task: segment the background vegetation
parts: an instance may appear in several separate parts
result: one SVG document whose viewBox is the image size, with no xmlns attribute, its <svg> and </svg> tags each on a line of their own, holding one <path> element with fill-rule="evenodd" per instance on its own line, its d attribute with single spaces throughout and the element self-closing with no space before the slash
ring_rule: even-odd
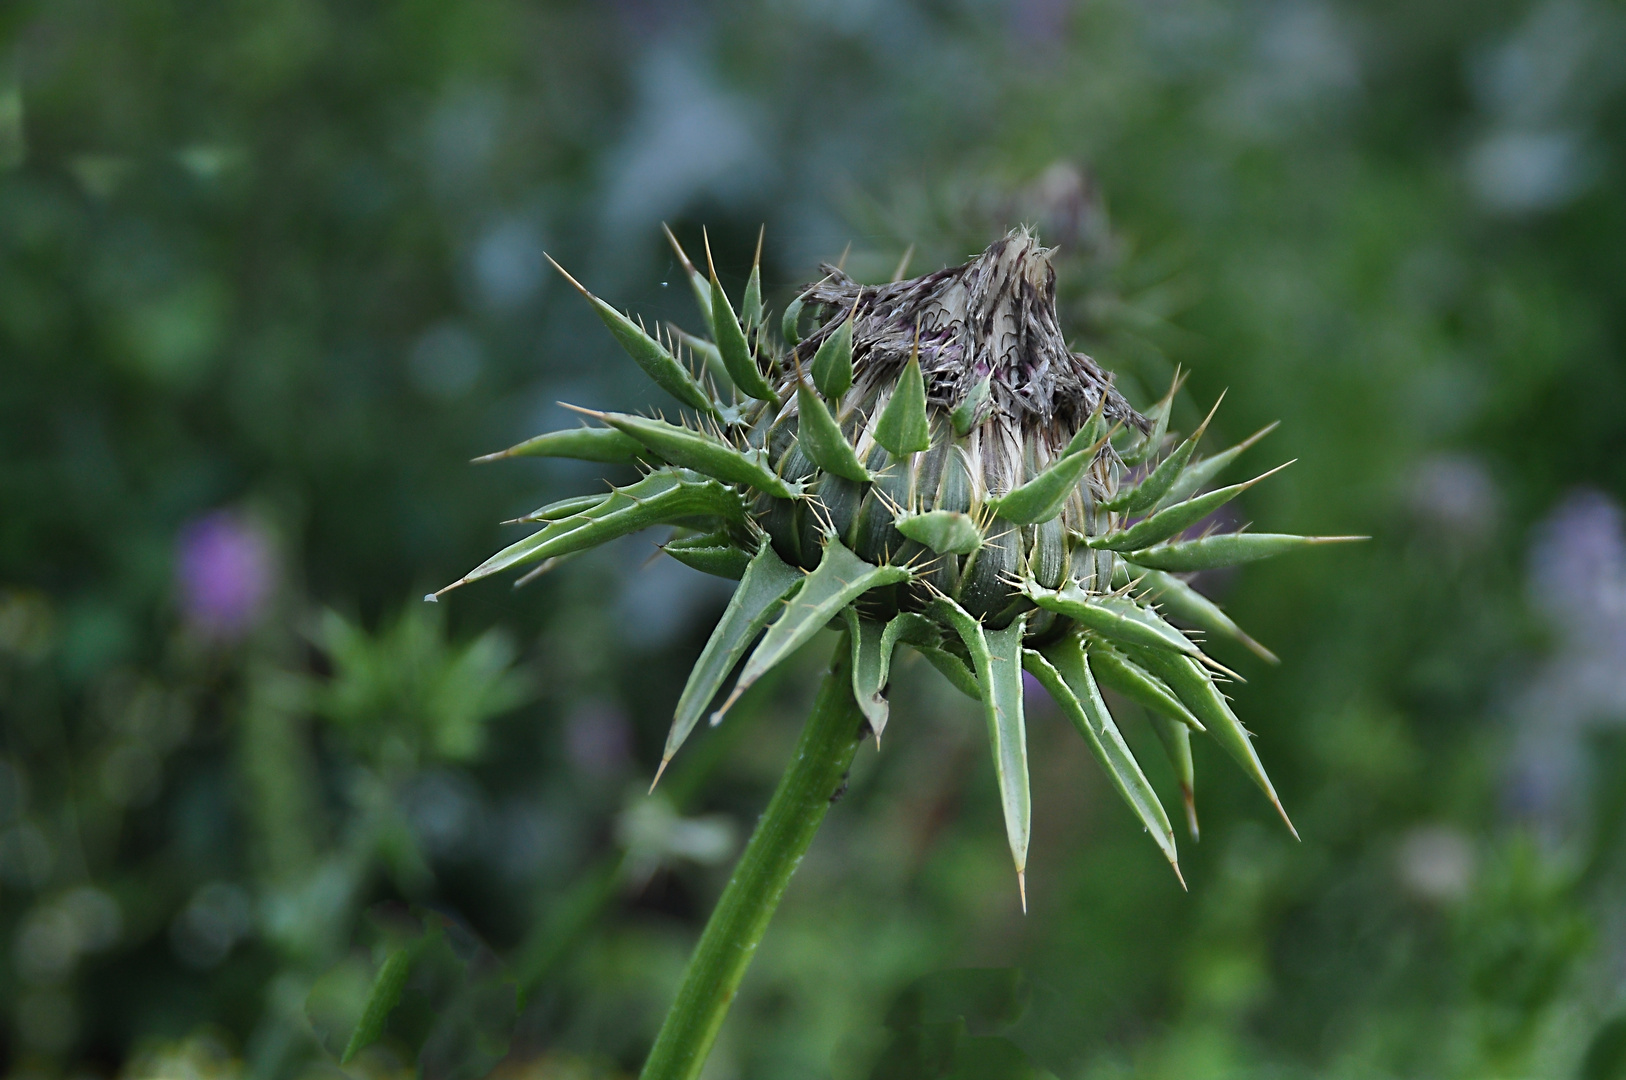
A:
<svg viewBox="0 0 1626 1080">
<path fill-rule="evenodd" d="M 727 593 L 634 537 L 515 592 L 489 584 L 421 605 L 509 535 L 496 522 L 601 483 L 587 466 L 465 461 L 565 421 L 557 399 L 631 410 L 658 397 L 542 259 L 546 249 L 601 295 L 653 318 L 694 318 L 659 222 L 693 244 L 706 224 L 725 279 L 738 289 L 765 221 L 765 272 L 776 307 L 827 258 L 879 281 L 912 243 L 916 272 L 963 259 L 1018 220 L 1060 245 L 1066 322 L 1143 405 L 1181 364 L 1193 374 L 1175 419 L 1187 430 L 1225 387 L 1215 446 L 1281 418 L 1267 452 L 1300 462 L 1244 499 L 1242 513 L 1271 529 L 1375 536 L 1206 583 L 1285 663 L 1276 669 L 1215 647 L 1250 679 L 1234 694 L 1305 840 L 1294 844 L 1240 774 L 1199 746 L 1203 842 L 1184 845 L 1184 894 L 1059 718 L 1037 714 L 1031 914 L 1019 914 L 979 720 L 930 670 L 903 670 L 883 754 L 866 747 L 745 983 L 708 1077 L 867 1077 L 887 1045 L 886 1006 L 912 979 L 954 967 L 1020 967 L 1033 1003 L 1006 1035 L 1059 1078 L 1626 1076 L 1612 1017 L 1626 964 L 1626 798 L 1626 366 L 1626 14 L 1601 0 L 1342 2 L 1335 0 L 841 0 L 692 3 L 20 0 L 0 11 L 0 975 L 5 1067 L 15 1076 L 294 1077 L 333 1073 L 352 993 L 392 941 L 428 940 L 441 960 L 386 1043 L 345 1066 L 354 1075 L 609 1077 L 635 1072 L 705 915 L 795 736 L 825 646 L 686 750 L 664 795 L 644 796 L 676 694 Z"/>
</svg>

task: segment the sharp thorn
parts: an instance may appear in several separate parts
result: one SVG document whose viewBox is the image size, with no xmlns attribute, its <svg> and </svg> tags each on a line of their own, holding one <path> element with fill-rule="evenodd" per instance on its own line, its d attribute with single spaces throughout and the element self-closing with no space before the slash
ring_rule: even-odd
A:
<svg viewBox="0 0 1626 1080">
<path fill-rule="evenodd" d="M 1263 786 L 1265 792 L 1284 823 L 1295 840 L 1302 842 L 1299 833 L 1291 821 L 1279 798 L 1267 778 Z"/>
<path fill-rule="evenodd" d="M 1193 443 L 1199 440 L 1205 432 L 1228 391 L 1228 387 L 1217 398 L 1210 411 L 1191 437 Z"/>
<path fill-rule="evenodd" d="M 1177 859 L 1170 857 L 1170 864 L 1183 890 L 1189 893 L 1189 888 L 1178 865 Z"/>
<path fill-rule="evenodd" d="M 1278 666 L 1281 662 L 1280 658 L 1269 649 L 1246 633 L 1238 630 L 1237 634 L 1242 644 L 1267 663 Z"/>
<path fill-rule="evenodd" d="M 724 716 L 732 706 L 749 687 L 748 684 L 736 683 L 727 699 L 713 713 L 710 719 L 710 726 L 714 727 L 721 723 Z"/>
<path fill-rule="evenodd" d="M 1186 811 L 1188 830 L 1194 843 L 1199 841 L 1199 827 L 1193 792 L 1189 787 L 1182 786 L 1182 796 Z"/>
<path fill-rule="evenodd" d="M 674 251 L 685 269 L 690 271 L 694 269 L 692 264 L 670 228 L 664 221 L 662 228 Z"/>
<path fill-rule="evenodd" d="M 1248 681 L 1239 674 L 1209 657 L 1205 653 L 1199 652 L 1196 658 L 1206 666 L 1229 679 L 1244 684 Z"/>
<path fill-rule="evenodd" d="M 648 793 L 652 794 L 667 767 L 672 759 L 669 755 L 662 759 L 660 764 L 649 788 Z"/>
<path fill-rule="evenodd" d="M 1239 443 L 1237 448 L 1239 452 L 1244 451 L 1252 446 L 1272 432 L 1282 423 L 1278 420 L 1271 423 Z"/>
<path fill-rule="evenodd" d="M 1025 888 L 1025 870 L 1017 870 L 1019 890 L 1022 911 L 1024 915 L 1027 913 L 1027 902 Z"/>
<path fill-rule="evenodd" d="M 591 300 L 597 299 L 589 291 L 556 261 L 544 251 L 544 256 L 565 279 L 584 296 Z"/>
<path fill-rule="evenodd" d="M 902 281 L 915 250 L 915 245 L 910 243 L 903 254 L 891 278 L 894 283 Z"/>
</svg>

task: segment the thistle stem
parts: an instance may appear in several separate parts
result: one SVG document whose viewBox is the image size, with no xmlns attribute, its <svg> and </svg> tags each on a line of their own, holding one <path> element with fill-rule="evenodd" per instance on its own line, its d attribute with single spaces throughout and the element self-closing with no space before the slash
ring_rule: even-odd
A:
<svg viewBox="0 0 1626 1080">
<path fill-rule="evenodd" d="M 868 729 L 852 694 L 848 643 L 844 635 L 820 688 L 794 754 L 731 877 L 701 937 L 642 1072 L 640 1080 L 692 1080 L 699 1075 L 746 970 L 791 877 L 809 847 L 828 809 L 840 790 L 855 753 Z"/>
</svg>

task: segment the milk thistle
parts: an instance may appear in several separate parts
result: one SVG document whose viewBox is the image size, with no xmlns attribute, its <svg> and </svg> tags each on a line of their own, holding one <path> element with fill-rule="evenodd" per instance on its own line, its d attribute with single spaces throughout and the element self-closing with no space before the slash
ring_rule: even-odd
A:
<svg viewBox="0 0 1626 1080">
<path fill-rule="evenodd" d="M 677 526 L 663 551 L 692 567 L 740 583 L 682 690 L 656 780 L 706 713 L 715 725 L 745 690 L 829 625 L 844 631 L 795 755 L 713 915 L 643 1072 L 645 1080 L 697 1075 L 774 907 L 864 738 L 884 735 L 890 672 L 898 645 L 916 650 L 983 709 L 1023 910 L 1030 809 L 1022 672 L 1034 675 L 1081 734 L 1113 785 L 1179 875 L 1174 828 L 1107 708 L 1103 686 L 1145 707 L 1178 778 L 1191 835 L 1197 835 L 1190 736 L 1206 732 L 1236 761 L 1292 829 L 1249 737 L 1218 686 L 1227 672 L 1169 618 L 1276 659 L 1179 575 L 1256 560 L 1340 538 L 1207 530 L 1191 536 L 1218 508 L 1273 472 L 1216 489 L 1211 482 L 1271 428 L 1209 457 L 1195 453 L 1209 420 L 1181 440 L 1167 429 L 1179 378 L 1144 415 L 1133 409 L 1096 361 L 1069 348 L 1058 324 L 1051 253 L 1020 228 L 965 264 L 881 286 L 861 285 L 833 266 L 788 305 L 774 332 L 761 299 L 760 246 L 737 313 L 710 263 L 703 276 L 667 231 L 698 301 L 704 337 L 669 328 L 653 334 L 566 275 L 641 369 L 684 408 L 677 419 L 579 409 L 590 425 L 538 436 L 480 461 L 531 455 L 639 465 L 644 476 L 629 486 L 549 504 L 520 519 L 542 528 L 493 556 L 443 591 L 525 565 L 542 571 L 563 557 L 652 525 Z M 710 708 L 740 660 L 745 664 L 720 706 Z"/>
</svg>

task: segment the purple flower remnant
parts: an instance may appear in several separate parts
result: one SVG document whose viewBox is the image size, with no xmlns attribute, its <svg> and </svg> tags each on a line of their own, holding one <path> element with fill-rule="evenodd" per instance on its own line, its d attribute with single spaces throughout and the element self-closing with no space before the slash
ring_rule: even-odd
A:
<svg viewBox="0 0 1626 1080">
<path fill-rule="evenodd" d="M 216 511 L 188 522 L 178 536 L 176 548 L 176 579 L 182 608 L 187 624 L 206 638 L 225 641 L 238 640 L 254 627 L 266 610 L 276 577 L 270 543 L 263 530 L 230 511 Z"/>
</svg>

